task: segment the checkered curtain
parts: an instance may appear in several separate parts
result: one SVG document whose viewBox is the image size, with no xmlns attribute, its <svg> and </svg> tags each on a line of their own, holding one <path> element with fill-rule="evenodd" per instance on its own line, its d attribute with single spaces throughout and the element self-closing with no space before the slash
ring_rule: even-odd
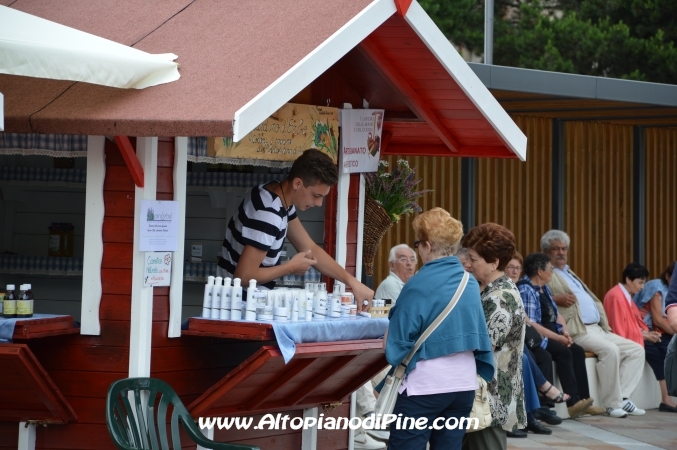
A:
<svg viewBox="0 0 677 450">
<path fill-rule="evenodd" d="M 87 136 L 82 135 L 40 134 L 8 133 L 0 133 L 0 154 L 9 155 L 15 154 L 24 155 L 41 155 L 55 157 L 66 157 L 70 158 L 87 156 Z"/>
</svg>

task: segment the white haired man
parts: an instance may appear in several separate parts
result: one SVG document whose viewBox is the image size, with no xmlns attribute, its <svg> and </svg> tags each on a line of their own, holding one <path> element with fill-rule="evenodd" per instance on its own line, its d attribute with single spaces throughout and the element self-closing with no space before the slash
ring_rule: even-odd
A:
<svg viewBox="0 0 677 450">
<path fill-rule="evenodd" d="M 400 244 L 391 248 L 389 256 L 389 261 L 390 273 L 377 288 L 374 298 L 381 299 L 390 299 L 394 305 L 404 284 L 413 276 L 416 270 L 417 262 L 417 256 L 413 249 L 406 244 Z"/>
<path fill-rule="evenodd" d="M 598 358 L 596 367 L 600 383 L 600 400 L 610 417 L 624 417 L 628 415 L 644 415 L 645 411 L 637 407 L 628 397 L 638 385 L 643 371 L 645 357 L 643 347 L 637 343 L 611 332 L 603 304 L 570 268 L 568 262 L 569 236 L 561 230 L 550 230 L 543 235 L 540 241 L 541 250 L 550 256 L 553 269 L 551 280 L 548 284 L 559 310 L 566 321 L 571 340 L 587 351 L 595 353 Z"/>
<path fill-rule="evenodd" d="M 394 305 L 405 283 L 414 275 L 417 264 L 417 257 L 415 251 L 405 244 L 400 244 L 391 248 L 389 255 L 389 261 L 390 273 L 377 288 L 374 298 L 381 299 L 390 299 Z M 370 381 L 356 391 L 356 407 L 358 416 L 367 417 L 373 414 L 376 400 L 373 390 L 374 383 Z M 355 435 L 354 448 L 359 450 L 375 448 L 373 440 L 385 446 L 382 442 L 388 440 L 389 432 L 385 430 L 366 430 L 359 429 Z M 387 373 L 387 369 L 373 379 L 379 381 Z"/>
</svg>

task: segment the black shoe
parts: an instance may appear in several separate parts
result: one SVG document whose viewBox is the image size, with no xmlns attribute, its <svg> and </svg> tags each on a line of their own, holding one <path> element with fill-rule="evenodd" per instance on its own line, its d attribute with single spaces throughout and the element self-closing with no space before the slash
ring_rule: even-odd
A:
<svg viewBox="0 0 677 450">
<path fill-rule="evenodd" d="M 559 425 L 562 423 L 562 419 L 558 416 L 552 411 L 548 409 L 540 408 L 532 411 L 533 416 L 537 419 L 546 423 L 550 425 Z"/>
<path fill-rule="evenodd" d="M 539 434 L 548 435 L 552 434 L 552 430 L 542 425 L 537 421 L 530 423 L 528 423 L 526 429 L 536 434 Z"/>
<path fill-rule="evenodd" d="M 508 431 L 507 433 L 507 437 L 514 438 L 526 438 L 527 436 L 527 432 L 523 429 L 518 429 L 514 431 Z"/>
<path fill-rule="evenodd" d="M 664 403 L 660 403 L 659 407 L 659 411 L 664 412 L 670 412 L 677 413 L 677 408 L 671 406 Z"/>
</svg>

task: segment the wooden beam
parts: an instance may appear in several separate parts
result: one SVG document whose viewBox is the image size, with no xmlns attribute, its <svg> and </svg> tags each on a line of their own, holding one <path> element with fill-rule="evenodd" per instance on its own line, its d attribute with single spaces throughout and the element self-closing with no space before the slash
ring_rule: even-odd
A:
<svg viewBox="0 0 677 450">
<path fill-rule="evenodd" d="M 390 144 L 385 151 L 382 149 L 382 156 L 390 155 L 405 156 L 431 156 L 454 157 L 502 158 L 508 158 L 513 159 L 518 157 L 506 147 L 480 146 L 466 146 L 460 147 L 458 151 L 454 153 L 450 153 L 447 147 L 442 145 L 422 145 Z"/>
<path fill-rule="evenodd" d="M 380 150 L 383 155 L 391 142 L 393 136 L 392 132 L 384 129 L 382 133 L 381 145 Z"/>
<path fill-rule="evenodd" d="M 137 157 L 133 147 L 128 137 L 126 136 L 115 136 L 114 138 L 124 160 L 137 187 L 144 188 L 144 174 L 143 169 Z"/>
<path fill-rule="evenodd" d="M 404 17 L 409 9 L 410 5 L 411 7 L 412 0 L 395 0 L 395 4 L 397 9 L 397 12 L 399 16 Z"/>
<path fill-rule="evenodd" d="M 428 107 L 425 102 L 411 86 L 408 82 L 382 53 L 374 42 L 369 38 L 367 38 L 360 43 L 358 48 L 368 61 L 372 63 L 373 67 L 401 93 L 407 106 L 420 117 L 428 123 L 433 130 L 440 138 L 450 151 L 457 152 L 461 147 L 458 142 L 435 114 L 433 110 Z"/>
</svg>

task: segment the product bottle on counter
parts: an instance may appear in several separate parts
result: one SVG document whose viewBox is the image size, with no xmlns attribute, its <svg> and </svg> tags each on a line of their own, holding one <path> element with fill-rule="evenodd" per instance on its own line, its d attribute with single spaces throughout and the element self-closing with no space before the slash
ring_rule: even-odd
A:
<svg viewBox="0 0 677 450">
<path fill-rule="evenodd" d="M 220 320 L 231 320 L 231 291 L 232 293 L 231 278 L 227 277 L 223 279 L 223 284 L 221 298 L 221 303 Z"/>
<path fill-rule="evenodd" d="M 256 279 L 250 279 L 249 284 L 247 291 L 247 295 L 246 304 L 244 308 L 245 320 L 250 321 L 256 321 L 256 315 L 257 299 L 255 295 L 256 293 Z"/>
<path fill-rule="evenodd" d="M 6 290 L 5 295 L 3 301 L 3 318 L 16 318 L 16 310 L 17 296 L 15 292 L 15 285 L 11 284 L 6 286 Z"/>
<path fill-rule="evenodd" d="M 34 305 L 33 295 L 31 289 L 31 284 L 24 284 L 21 288 L 21 292 L 17 300 L 16 313 L 16 318 L 29 318 L 33 316 L 33 303 Z"/>
<path fill-rule="evenodd" d="M 231 295 L 231 320 L 242 320 L 242 295 L 241 278 L 234 278 L 232 290 Z"/>
<path fill-rule="evenodd" d="M 208 281 L 205 287 L 204 295 L 203 299 L 203 303 L 202 318 L 211 318 L 212 299 L 214 283 L 216 278 L 213 276 L 208 276 Z"/>
<path fill-rule="evenodd" d="M 279 261 L 279 265 L 284 264 L 290 260 L 287 256 L 287 251 L 285 250 L 281 250 L 280 252 Z M 284 275 L 276 280 L 276 284 L 279 286 L 287 286 L 288 280 L 289 282 L 289 277 L 288 275 Z"/>
<path fill-rule="evenodd" d="M 213 288 L 212 295 L 212 300 L 211 319 L 220 319 L 221 306 L 222 300 L 222 282 L 223 278 L 218 275 L 215 279 L 215 284 Z"/>
</svg>

